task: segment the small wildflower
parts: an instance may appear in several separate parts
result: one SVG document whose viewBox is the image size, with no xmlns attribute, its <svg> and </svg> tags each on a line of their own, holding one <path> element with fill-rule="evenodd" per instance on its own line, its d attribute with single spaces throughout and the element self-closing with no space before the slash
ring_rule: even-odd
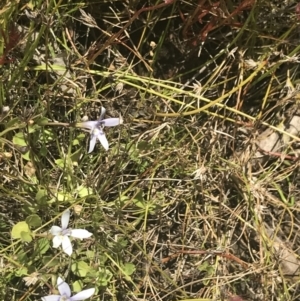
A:
<svg viewBox="0 0 300 301">
<path fill-rule="evenodd" d="M 78 205 L 74 205 L 73 210 L 74 208 L 74 212 L 76 215 L 80 215 L 80 214 L 83 208 L 82 206 L 77 204 Z"/>
<path fill-rule="evenodd" d="M 193 91 L 194 91 L 196 95 L 200 95 L 202 91 L 202 86 L 200 82 L 196 80 L 194 81 L 197 83 L 193 83 Z"/>
<path fill-rule="evenodd" d="M 99 120 L 95 121 L 87 121 L 81 122 L 76 124 L 76 127 L 80 127 L 85 128 L 91 130 L 91 136 L 88 153 L 90 153 L 93 151 L 96 144 L 97 139 L 99 140 L 101 144 L 105 149 L 106 150 L 108 150 L 109 146 L 107 139 L 103 130 L 104 126 L 111 127 L 116 126 L 122 123 L 122 119 L 120 118 L 108 118 L 104 119 L 104 117 L 106 110 L 105 108 L 101 107 L 101 112 Z"/>
<path fill-rule="evenodd" d="M 79 301 L 84 300 L 92 296 L 95 292 L 95 288 L 84 290 L 78 293 L 73 296 L 71 296 L 71 290 L 68 284 L 61 279 L 63 278 L 58 277 L 57 284 L 60 295 L 51 295 L 43 297 L 42 296 L 42 301 Z"/>
<path fill-rule="evenodd" d="M 24 277 L 23 280 L 25 281 L 25 285 L 28 286 L 33 285 L 39 280 L 40 274 L 38 272 L 34 272 L 28 276 Z"/>
<path fill-rule="evenodd" d="M 115 91 L 120 95 L 122 93 L 124 86 L 124 84 L 122 83 L 117 83 L 115 87 L 114 88 Z"/>
<path fill-rule="evenodd" d="M 50 233 L 54 236 L 53 239 L 53 248 L 57 248 L 61 245 L 64 252 L 70 256 L 72 256 L 71 255 L 73 251 L 71 243 L 69 236 L 81 239 L 88 238 L 93 235 L 89 231 L 82 229 L 74 229 L 68 228 L 69 221 L 70 215 L 70 210 L 66 210 L 62 215 L 61 219 L 61 223 L 62 227 L 56 226 L 52 226 L 51 230 L 50 228 Z"/>
</svg>

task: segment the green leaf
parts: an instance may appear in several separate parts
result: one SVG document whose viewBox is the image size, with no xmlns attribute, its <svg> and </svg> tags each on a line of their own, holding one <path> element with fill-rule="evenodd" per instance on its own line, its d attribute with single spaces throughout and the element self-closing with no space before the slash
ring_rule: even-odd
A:
<svg viewBox="0 0 300 301">
<path fill-rule="evenodd" d="M 21 146 L 27 146 L 27 144 L 25 140 L 24 134 L 22 132 L 18 132 L 20 133 L 15 134 L 13 138 L 13 144 Z"/>
<path fill-rule="evenodd" d="M 16 125 L 21 123 L 20 118 L 15 118 L 11 119 L 11 120 L 7 122 L 6 127 L 7 129 L 15 126 Z"/>
<path fill-rule="evenodd" d="M 46 190 L 42 189 L 40 189 L 36 194 L 35 199 L 39 205 L 46 205 L 47 203 L 48 195 Z"/>
<path fill-rule="evenodd" d="M 143 197 L 143 192 L 141 189 L 135 196 L 134 200 L 133 198 L 133 203 L 138 207 L 142 209 L 145 209 L 146 208 L 145 204 L 146 205 L 144 200 Z"/>
<path fill-rule="evenodd" d="M 66 192 L 57 192 L 56 199 L 61 202 L 67 201 L 71 201 L 74 200 L 74 199 L 70 193 Z"/>
<path fill-rule="evenodd" d="M 72 145 L 75 146 L 80 144 L 79 140 L 75 139 L 73 140 L 72 141 Z"/>
<path fill-rule="evenodd" d="M 53 129 L 44 129 L 43 134 L 44 139 L 49 142 L 54 140 L 56 138 L 56 134 L 54 133 Z"/>
<path fill-rule="evenodd" d="M 28 243 L 32 241 L 32 237 L 30 233 L 31 232 L 27 232 L 21 231 L 20 236 L 21 236 L 21 240 L 25 242 L 29 242 Z"/>
<path fill-rule="evenodd" d="M 113 275 L 108 269 L 102 269 L 98 272 L 97 279 L 97 283 L 99 286 L 106 287 L 109 283 L 109 282 L 111 279 Z"/>
<path fill-rule="evenodd" d="M 81 144 L 84 139 L 85 139 L 86 135 L 82 133 L 80 133 L 74 140 L 73 138 L 72 144 L 73 146 Z"/>
<path fill-rule="evenodd" d="M 136 268 L 134 264 L 130 263 L 125 263 L 123 266 L 123 270 L 126 275 L 129 276 L 133 274 L 135 272 Z"/>
<path fill-rule="evenodd" d="M 72 272 L 76 275 L 81 277 L 85 277 L 90 270 L 92 270 L 92 269 L 87 263 L 83 261 L 78 261 L 80 262 L 73 263 L 71 267 Z"/>
<path fill-rule="evenodd" d="M 73 164 L 76 163 L 78 163 L 79 160 L 82 155 L 82 150 L 80 147 L 79 149 L 72 154 L 71 154 L 70 158 Z"/>
<path fill-rule="evenodd" d="M 82 185 L 78 187 L 77 190 L 80 197 L 82 198 L 90 195 L 93 194 L 93 190 L 90 188 L 85 187 L 85 186 Z"/>
<path fill-rule="evenodd" d="M 208 262 L 209 261 L 205 261 L 201 263 L 202 264 L 197 267 L 199 271 L 206 271 L 206 272 L 210 270 L 211 266 Z"/>
<path fill-rule="evenodd" d="M 24 154 L 22 154 L 22 158 L 28 161 L 30 161 L 30 152 L 29 151 Z"/>
<path fill-rule="evenodd" d="M 215 272 L 214 268 L 208 261 L 204 261 L 201 265 L 198 266 L 198 270 L 205 272 L 206 272 L 206 274 L 205 278 L 209 278 L 207 280 L 203 280 L 204 285 L 209 285 L 211 280 L 211 276 L 213 276 Z"/>
<path fill-rule="evenodd" d="M 152 148 L 151 144 L 147 141 L 139 141 L 137 145 L 137 149 L 141 151 L 146 151 Z"/>
<path fill-rule="evenodd" d="M 83 285 L 82 281 L 78 280 L 78 281 L 73 282 L 72 287 L 73 288 L 72 291 L 77 293 L 83 290 Z"/>
<path fill-rule="evenodd" d="M 55 163 L 56 163 L 58 167 L 63 168 L 64 168 L 65 164 L 65 160 L 61 159 L 57 159 L 56 161 L 55 159 Z"/>
<path fill-rule="evenodd" d="M 21 250 L 23 251 L 20 251 L 17 255 L 17 259 L 16 261 L 27 266 L 31 265 L 31 262 L 28 257 L 25 251 Z"/>
<path fill-rule="evenodd" d="M 23 208 L 21 209 L 27 214 L 32 214 L 36 212 L 37 212 L 38 208 L 37 209 L 37 204 L 35 203 L 31 204 L 24 204 Z"/>
<path fill-rule="evenodd" d="M 93 269 L 89 271 L 87 275 L 87 277 L 92 278 L 90 279 L 94 279 L 98 277 L 98 271 L 97 271 Z"/>
<path fill-rule="evenodd" d="M 33 228 L 36 228 L 42 225 L 42 223 L 41 219 L 37 214 L 33 214 L 33 215 L 28 216 L 26 219 L 27 224 Z"/>
<path fill-rule="evenodd" d="M 28 274 L 28 269 L 25 267 L 20 267 L 16 270 L 15 275 L 18 277 L 20 277 Z"/>
<path fill-rule="evenodd" d="M 42 157 L 44 157 L 48 154 L 48 150 L 46 146 L 44 145 L 42 145 L 40 149 L 40 152 L 39 152 Z"/>
<path fill-rule="evenodd" d="M 49 268 L 55 267 L 59 267 L 61 266 L 61 262 L 59 258 L 57 258 L 53 259 L 53 256 L 43 256 L 42 262 L 43 260 L 43 265 L 46 265 L 48 269 Z"/>
<path fill-rule="evenodd" d="M 35 123 L 42 126 L 45 125 L 47 125 L 49 123 L 49 119 L 45 117 L 39 117 L 35 119 L 34 118 Z"/>
<path fill-rule="evenodd" d="M 23 232 L 27 233 L 26 232 L 30 234 L 31 232 L 29 228 L 29 225 L 24 221 L 22 221 L 13 226 L 11 233 L 11 235 L 13 239 L 17 239 L 21 238 Z"/>
<path fill-rule="evenodd" d="M 37 129 L 40 128 L 40 127 L 34 124 L 34 125 L 29 126 L 28 129 L 28 133 L 32 133 L 36 132 Z"/>
<path fill-rule="evenodd" d="M 126 248 L 128 244 L 128 240 L 121 236 L 119 236 L 117 242 L 117 244 L 116 244 L 118 247 L 120 251 L 125 249 Z"/>
<path fill-rule="evenodd" d="M 86 253 L 87 258 L 91 260 L 91 259 L 95 258 L 95 252 L 90 250 L 87 250 Z M 101 260 L 100 262 L 102 262 Z"/>
<path fill-rule="evenodd" d="M 46 253 L 50 247 L 50 244 L 48 239 L 46 238 L 42 238 L 37 241 L 37 243 L 36 248 L 39 254 L 42 255 Z"/>
</svg>

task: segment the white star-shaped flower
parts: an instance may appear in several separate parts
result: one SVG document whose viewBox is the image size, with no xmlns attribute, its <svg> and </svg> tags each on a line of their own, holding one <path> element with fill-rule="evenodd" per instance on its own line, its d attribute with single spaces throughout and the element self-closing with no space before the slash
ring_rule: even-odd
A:
<svg viewBox="0 0 300 301">
<path fill-rule="evenodd" d="M 67 210 L 62 214 L 61 219 L 61 223 L 62 227 L 56 226 L 52 226 L 51 230 L 50 228 L 50 233 L 54 236 L 53 239 L 53 248 L 57 248 L 61 245 L 64 252 L 70 256 L 72 256 L 71 255 L 73 251 L 71 243 L 69 236 L 72 237 L 81 239 L 88 238 L 93 235 L 89 231 L 82 229 L 74 229 L 68 228 L 69 221 L 70 215 L 70 210 Z"/>
<path fill-rule="evenodd" d="M 101 107 L 101 112 L 99 120 L 95 121 L 89 121 L 81 122 L 76 124 L 76 127 L 80 127 L 88 129 L 91 131 L 91 136 L 88 153 L 90 153 L 93 151 L 96 144 L 97 139 L 99 140 L 101 144 L 105 149 L 106 150 L 108 150 L 109 146 L 107 139 L 103 130 L 104 127 L 113 127 L 118 125 L 122 123 L 122 119 L 120 118 L 108 118 L 104 119 L 104 117 L 106 110 L 104 107 Z"/>
<path fill-rule="evenodd" d="M 71 296 L 71 290 L 68 284 L 61 279 L 63 278 L 58 277 L 57 284 L 60 295 L 51 295 L 43 297 L 42 296 L 42 301 L 79 301 L 84 300 L 92 296 L 95 292 L 95 288 L 91 288 L 86 290 L 84 290 L 78 293 L 73 296 Z"/>
</svg>

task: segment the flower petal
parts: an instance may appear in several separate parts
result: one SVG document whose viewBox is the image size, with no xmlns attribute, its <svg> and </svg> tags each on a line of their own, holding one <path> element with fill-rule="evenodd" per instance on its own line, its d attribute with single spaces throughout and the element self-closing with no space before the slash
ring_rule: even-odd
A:
<svg viewBox="0 0 300 301">
<path fill-rule="evenodd" d="M 104 126 L 111 127 L 116 126 L 120 124 L 120 118 L 108 118 L 103 120 L 102 119 L 102 124 L 103 122 Z"/>
<path fill-rule="evenodd" d="M 61 283 L 65 282 L 61 277 L 58 277 L 57 280 L 57 285 L 58 287 Z"/>
<path fill-rule="evenodd" d="M 87 121 L 83 122 L 80 122 L 76 123 L 76 127 L 79 127 L 88 129 L 92 130 L 97 126 L 98 122 L 99 121 Z"/>
<path fill-rule="evenodd" d="M 62 228 L 58 226 L 52 226 L 50 230 L 50 233 L 55 236 L 60 235 L 62 231 Z"/>
<path fill-rule="evenodd" d="M 63 231 L 65 229 L 67 229 L 69 223 L 70 215 L 70 210 L 67 210 L 62 214 L 61 219 L 61 223 Z"/>
<path fill-rule="evenodd" d="M 73 301 L 77 301 L 84 300 L 92 296 L 95 292 L 95 288 L 91 288 L 91 289 L 84 290 L 78 293 L 71 297 L 71 300 Z"/>
<path fill-rule="evenodd" d="M 61 277 L 58 277 L 57 282 L 58 289 L 61 295 L 61 296 L 65 295 L 69 298 L 71 295 L 71 291 L 69 285 L 64 281 L 63 280 Z"/>
<path fill-rule="evenodd" d="M 70 256 L 71 256 L 72 252 L 73 252 L 71 242 L 68 236 L 63 236 L 62 243 L 62 248 L 64 252 Z"/>
<path fill-rule="evenodd" d="M 61 297 L 60 295 L 51 295 L 43 297 L 42 296 L 42 301 L 59 301 Z"/>
<path fill-rule="evenodd" d="M 104 116 L 106 112 L 106 109 L 103 107 L 101 107 L 101 111 L 99 120 L 101 120 L 99 121 L 103 120 Z"/>
<path fill-rule="evenodd" d="M 108 150 L 109 146 L 107 139 L 103 131 L 99 131 L 98 135 L 97 136 L 97 137 L 99 140 L 101 144 L 105 149 L 106 150 Z"/>
<path fill-rule="evenodd" d="M 97 137 L 94 135 L 92 135 L 90 140 L 89 149 L 88 153 L 90 153 L 94 150 L 96 142 Z"/>
<path fill-rule="evenodd" d="M 82 239 L 91 237 L 93 234 L 86 230 L 82 229 L 72 229 L 71 232 L 70 236 L 73 236 L 71 237 Z"/>
<path fill-rule="evenodd" d="M 53 240 L 53 248 L 57 248 L 62 244 L 63 236 L 59 235 L 58 235 L 54 237 Z"/>
</svg>

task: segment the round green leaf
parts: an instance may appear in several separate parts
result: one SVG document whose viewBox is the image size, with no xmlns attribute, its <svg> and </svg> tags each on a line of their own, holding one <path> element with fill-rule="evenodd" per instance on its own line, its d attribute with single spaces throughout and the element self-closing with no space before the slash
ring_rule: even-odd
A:
<svg viewBox="0 0 300 301">
<path fill-rule="evenodd" d="M 30 234 L 31 232 L 29 228 L 29 225 L 24 221 L 22 221 L 13 226 L 11 233 L 11 235 L 13 239 L 17 239 L 21 238 L 23 232 L 27 233 L 26 232 Z"/>
<path fill-rule="evenodd" d="M 124 273 L 128 276 L 132 275 L 135 271 L 136 269 L 134 264 L 130 263 L 125 263 L 123 267 Z"/>
<path fill-rule="evenodd" d="M 35 228 L 40 227 L 42 223 L 41 219 L 38 215 L 34 214 L 29 216 L 26 219 L 27 224 L 32 227 Z"/>
<path fill-rule="evenodd" d="M 32 237 L 30 233 L 28 232 L 26 232 L 22 231 L 21 234 L 21 240 L 25 242 L 29 242 L 28 243 L 32 241 Z"/>
<path fill-rule="evenodd" d="M 35 199 L 39 205 L 43 205 L 47 204 L 47 200 L 48 196 L 47 195 L 47 191 L 43 189 L 40 189 L 36 194 Z"/>
</svg>

